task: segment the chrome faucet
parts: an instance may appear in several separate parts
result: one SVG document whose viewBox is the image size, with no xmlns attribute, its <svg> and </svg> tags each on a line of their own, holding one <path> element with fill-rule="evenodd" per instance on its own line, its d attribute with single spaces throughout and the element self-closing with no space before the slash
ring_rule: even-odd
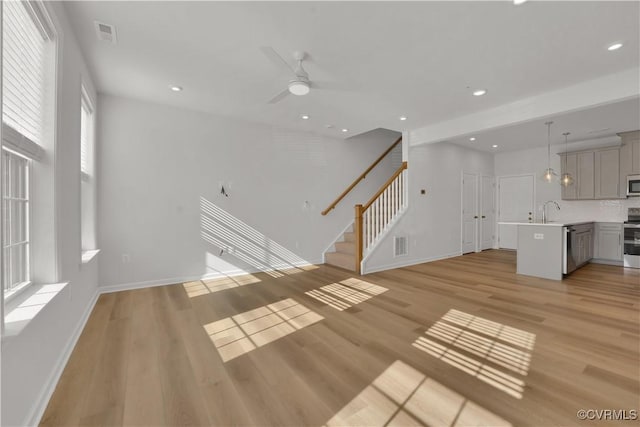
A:
<svg viewBox="0 0 640 427">
<path fill-rule="evenodd" d="M 558 211 L 560 210 L 560 206 L 559 205 L 556 201 L 550 200 L 551 201 L 547 201 L 543 204 L 542 217 L 542 222 L 543 224 L 547 223 L 547 208 L 548 204 L 553 203 Z"/>
</svg>

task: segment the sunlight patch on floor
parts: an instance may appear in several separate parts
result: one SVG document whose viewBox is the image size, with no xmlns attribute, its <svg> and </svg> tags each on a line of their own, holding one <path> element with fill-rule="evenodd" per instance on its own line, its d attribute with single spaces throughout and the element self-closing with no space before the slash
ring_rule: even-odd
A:
<svg viewBox="0 0 640 427">
<path fill-rule="evenodd" d="M 350 278 L 337 283 L 323 286 L 318 289 L 305 292 L 305 294 L 338 310 L 342 311 L 383 293 L 389 289 L 355 278 Z"/>
<path fill-rule="evenodd" d="M 535 340 L 534 334 L 456 310 L 451 310 L 424 333 L 429 337 L 420 337 L 411 345 L 485 382 L 518 399 L 522 398 L 525 382 L 514 375 L 527 376 Z M 502 368 L 513 372 L 511 373 L 503 372 Z"/>
<path fill-rule="evenodd" d="M 220 278 L 195 281 L 183 283 L 183 286 L 188 296 L 192 298 L 197 296 L 209 294 L 228 289 L 256 283 L 262 281 L 250 273 L 245 275 L 224 277 Z"/>
<path fill-rule="evenodd" d="M 301 329 L 318 322 L 324 318 L 290 298 L 204 325 L 205 329 L 219 353 L 223 361 L 226 362 Z"/>
<path fill-rule="evenodd" d="M 439 426 L 512 426 L 509 422 L 423 374 L 402 361 L 396 361 L 390 366 L 357 396 L 327 422 L 325 426 L 345 426 L 349 425 L 366 426 L 401 426 L 416 425 Z"/>
</svg>

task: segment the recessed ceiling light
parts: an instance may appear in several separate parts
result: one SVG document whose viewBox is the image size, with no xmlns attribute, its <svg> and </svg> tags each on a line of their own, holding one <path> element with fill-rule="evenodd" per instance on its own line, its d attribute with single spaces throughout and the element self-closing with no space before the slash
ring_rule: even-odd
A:
<svg viewBox="0 0 640 427">
<path fill-rule="evenodd" d="M 300 116 L 303 120 L 307 120 L 311 117 L 308 115 L 304 114 Z"/>
<path fill-rule="evenodd" d="M 513 0 L 513 4 L 516 5 L 520 5 L 526 2 L 528 0 Z"/>
<path fill-rule="evenodd" d="M 347 128 L 343 128 L 341 131 L 346 133 L 347 131 L 348 133 L 348 129 Z"/>
<path fill-rule="evenodd" d="M 408 120 L 407 119 L 407 117 L 405 116 L 401 116 L 400 115 L 399 120 L 404 121 Z"/>
<path fill-rule="evenodd" d="M 498 148 L 498 145 L 494 144 L 493 146 L 492 144 L 492 148 Z"/>
<path fill-rule="evenodd" d="M 612 51 L 620 49 L 623 45 L 622 43 L 615 43 L 611 45 L 607 48 L 610 51 Z"/>
<path fill-rule="evenodd" d="M 472 142 L 476 140 L 476 138 L 475 137 L 471 137 L 470 136 L 469 141 L 473 141 Z"/>
<path fill-rule="evenodd" d="M 488 91 L 484 89 L 480 89 L 473 92 L 474 97 L 475 96 L 481 96 L 486 94 L 487 92 Z"/>
<path fill-rule="evenodd" d="M 172 85 L 168 87 L 171 88 L 169 89 L 175 92 L 179 92 L 183 90 L 184 89 L 180 86 Z"/>
</svg>

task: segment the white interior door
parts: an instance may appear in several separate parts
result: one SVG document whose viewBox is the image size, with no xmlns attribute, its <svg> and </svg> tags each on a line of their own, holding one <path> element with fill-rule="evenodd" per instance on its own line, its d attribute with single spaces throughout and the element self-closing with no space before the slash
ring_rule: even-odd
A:
<svg viewBox="0 0 640 427">
<path fill-rule="evenodd" d="M 477 243 L 478 230 L 477 187 L 477 176 L 473 174 L 467 174 L 463 174 L 462 209 L 462 253 L 474 252 L 478 250 Z"/>
<path fill-rule="evenodd" d="M 495 225 L 496 221 L 495 214 L 495 187 L 494 178 L 490 176 L 482 176 L 480 179 L 480 222 L 480 250 L 490 249 L 494 247 L 495 235 Z"/>
<path fill-rule="evenodd" d="M 498 222 L 526 222 L 533 220 L 534 204 L 534 175 L 522 175 L 514 176 L 498 177 Z M 499 248 L 517 249 L 517 225 L 499 224 Z"/>
</svg>

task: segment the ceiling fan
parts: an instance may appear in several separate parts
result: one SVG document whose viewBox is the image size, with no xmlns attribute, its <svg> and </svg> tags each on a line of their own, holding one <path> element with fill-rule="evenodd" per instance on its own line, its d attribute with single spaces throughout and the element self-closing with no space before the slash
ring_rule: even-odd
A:
<svg viewBox="0 0 640 427">
<path fill-rule="evenodd" d="M 286 69 L 288 73 L 292 73 L 293 77 L 289 82 L 287 88 L 282 91 L 273 97 L 268 103 L 273 104 L 280 101 L 290 94 L 301 96 L 309 93 L 311 88 L 317 88 L 317 86 L 310 81 L 308 73 L 304 69 L 302 64 L 307 55 L 305 51 L 297 51 L 292 54 L 296 62 L 295 67 L 291 67 L 289 63 L 271 47 L 261 47 L 261 50 L 270 61 L 280 68 Z"/>
</svg>

